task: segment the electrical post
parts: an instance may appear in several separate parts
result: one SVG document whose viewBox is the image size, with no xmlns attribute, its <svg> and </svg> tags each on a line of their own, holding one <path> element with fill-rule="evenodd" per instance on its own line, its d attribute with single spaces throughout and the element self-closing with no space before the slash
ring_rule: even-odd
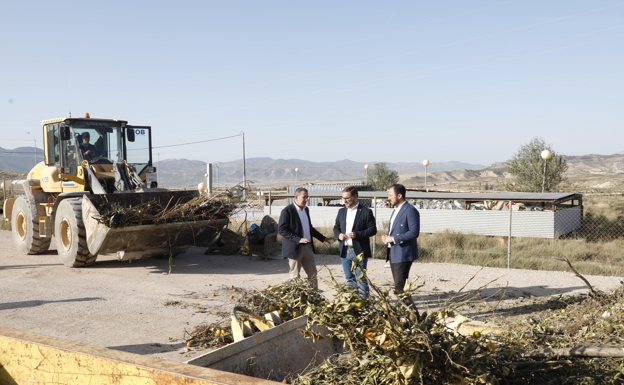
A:
<svg viewBox="0 0 624 385">
<path fill-rule="evenodd" d="M 427 167 L 430 163 L 429 160 L 425 159 L 423 162 L 423 164 L 425 168 L 425 191 L 428 192 L 427 183 Z"/>
<path fill-rule="evenodd" d="M 245 149 L 245 145 L 244 132 L 241 131 L 242 138 L 242 142 L 243 162 L 243 201 L 247 201 L 247 193 L 246 170 Z"/>
<path fill-rule="evenodd" d="M 28 134 L 32 135 L 34 142 L 34 150 L 35 166 L 37 163 L 37 159 L 38 161 L 37 154 L 37 150 L 36 139 L 34 135 L 29 132 L 25 132 Z"/>
</svg>

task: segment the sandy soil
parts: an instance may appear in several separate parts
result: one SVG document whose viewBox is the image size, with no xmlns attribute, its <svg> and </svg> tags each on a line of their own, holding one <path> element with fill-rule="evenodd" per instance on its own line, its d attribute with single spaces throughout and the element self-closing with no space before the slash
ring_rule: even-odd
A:
<svg viewBox="0 0 624 385">
<path fill-rule="evenodd" d="M 241 293 L 288 280 L 288 263 L 282 259 L 264 260 L 236 255 L 203 255 L 204 249 L 192 248 L 185 254 L 175 258 L 170 267 L 168 260 L 150 259 L 130 263 L 116 261 L 114 255 L 101 255 L 95 265 L 85 268 L 70 269 L 62 265 L 55 251 L 35 256 L 19 255 L 13 245 L 10 231 L 0 231 L 0 325 L 108 348 L 163 358 L 174 361 L 184 361 L 201 354 L 202 350 L 186 347 L 184 334 L 200 324 L 226 320 Z M 414 298 L 421 310 L 436 307 L 453 292 L 467 293 L 474 297 L 472 304 L 464 307 L 466 315 L 475 319 L 488 319 L 494 314 L 502 317 L 530 312 L 530 304 L 556 296 L 588 291 L 583 282 L 569 272 L 551 272 L 488 268 L 449 264 L 426 264 L 417 262 L 413 267 L 411 277 L 419 276 L 417 282 L 424 285 Z M 329 268 L 341 282 L 343 276 L 338 256 L 318 255 L 317 260 L 321 276 L 320 288 L 329 299 L 334 291 L 327 282 Z M 375 284 L 389 288 L 392 282 L 390 270 L 383 267 L 384 260 L 369 261 L 369 274 Z M 622 277 L 585 276 L 596 289 L 609 290 L 619 286 Z M 508 300 L 499 301 L 502 295 Z"/>
</svg>

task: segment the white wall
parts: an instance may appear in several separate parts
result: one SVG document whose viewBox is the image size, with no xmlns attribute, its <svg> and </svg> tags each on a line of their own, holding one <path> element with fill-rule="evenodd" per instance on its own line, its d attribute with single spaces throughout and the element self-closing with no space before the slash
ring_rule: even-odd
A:
<svg viewBox="0 0 624 385">
<path fill-rule="evenodd" d="M 478 210 L 450 210 L 420 209 L 421 233 L 435 233 L 447 231 L 481 234 L 491 236 L 508 236 L 510 220 L 508 211 Z M 567 209 L 562 209 L 556 212 L 546 211 L 513 211 L 511 221 L 512 236 L 519 237 L 554 238 L 579 228 L 581 223 L 581 206 Z M 309 208 L 313 227 L 333 227 L 339 207 L 327 207 L 313 206 Z M 374 209 L 379 235 L 386 229 L 392 210 L 387 208 Z M 271 214 L 277 221 L 284 206 L 272 206 Z M 264 213 L 269 214 L 269 208 L 265 206 Z"/>
</svg>

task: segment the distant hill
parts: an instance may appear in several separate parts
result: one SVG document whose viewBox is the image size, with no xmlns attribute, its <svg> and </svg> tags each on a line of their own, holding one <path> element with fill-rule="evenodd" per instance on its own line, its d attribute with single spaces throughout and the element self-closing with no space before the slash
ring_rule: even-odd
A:
<svg viewBox="0 0 624 385">
<path fill-rule="evenodd" d="M 355 182 L 359 183 L 366 180 L 366 171 L 364 167 L 366 163 L 347 160 L 332 162 L 315 162 L 293 159 L 274 159 L 265 157 L 246 159 L 245 165 L 247 181 L 256 186 L 270 186 L 293 184 L 296 180 L 301 183 L 342 182 Z M 158 167 L 159 185 L 167 186 L 193 187 L 204 180 L 207 169 L 206 163 L 198 161 L 183 159 L 171 159 L 161 161 Z M 213 184 L 220 187 L 241 184 L 243 180 L 243 164 L 242 160 L 213 164 Z M 480 169 L 485 166 L 456 162 L 430 163 L 427 169 L 431 171 L 454 170 L 462 168 Z M 420 163 L 386 163 L 389 168 L 396 171 L 400 174 L 412 174 L 420 171 L 424 172 L 424 166 Z"/>
<path fill-rule="evenodd" d="M 572 156 L 565 156 L 569 166 L 568 174 L 624 174 L 624 154 L 604 155 L 588 154 L 590 155 Z"/>
<path fill-rule="evenodd" d="M 245 164 L 247 179 L 252 187 L 281 187 L 294 184 L 296 179 L 299 183 L 363 182 L 366 180 L 365 163 L 346 160 L 331 162 L 316 162 L 294 159 L 274 159 L 266 157 L 247 158 Z M 487 184 L 491 188 L 509 177 L 504 162 L 495 163 L 487 167 L 482 165 L 459 162 L 432 162 L 427 168 L 427 185 L 452 187 L 469 184 L 477 189 Z M 571 178 L 582 176 L 587 180 L 585 188 L 595 183 L 594 177 L 613 175 L 624 175 L 624 154 L 606 155 L 591 154 L 579 156 L 566 156 L 569 167 L 566 177 Z M 164 187 L 196 187 L 198 183 L 204 182 L 207 171 L 206 163 L 202 161 L 183 159 L 162 160 L 157 164 L 159 184 Z M 27 172 L 34 166 L 34 147 L 20 147 L 12 150 L 0 149 L 0 170 L 15 172 Z M 243 161 L 239 160 L 213 164 L 213 186 L 218 187 L 226 187 L 243 183 Z M 407 163 L 409 162 L 394 163 L 388 162 L 387 167 L 400 173 L 400 182 L 410 186 L 425 186 L 425 169 L 421 162 Z M 42 161 L 42 150 L 38 149 L 38 160 Z"/>
<path fill-rule="evenodd" d="M 587 191 L 591 192 L 609 190 L 614 191 L 624 186 L 624 154 L 606 155 L 591 154 L 579 156 L 566 156 L 568 170 L 565 175 L 567 181 L 560 186 L 567 191 Z M 496 189 L 501 187 L 501 183 L 505 182 L 512 176 L 507 173 L 504 162 L 498 162 L 479 170 L 460 170 L 428 173 L 428 188 L 445 189 Z M 408 186 L 424 187 L 425 173 L 417 173 L 412 175 L 402 175 L 401 182 Z"/>
<path fill-rule="evenodd" d="M 28 172 L 35 164 L 35 147 L 20 147 L 10 150 L 0 147 L 0 171 Z M 37 159 L 39 162 L 43 160 L 43 150 L 38 148 L 37 149 Z"/>
</svg>

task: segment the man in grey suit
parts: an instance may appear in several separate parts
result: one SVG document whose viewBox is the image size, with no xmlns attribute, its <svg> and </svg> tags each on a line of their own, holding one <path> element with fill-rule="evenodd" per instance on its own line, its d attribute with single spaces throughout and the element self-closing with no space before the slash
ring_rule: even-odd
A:
<svg viewBox="0 0 624 385">
<path fill-rule="evenodd" d="M 388 233 L 387 235 L 382 235 L 382 241 L 388 245 L 388 250 L 392 273 L 395 285 L 395 290 L 401 294 L 404 290 L 405 284 L 409 277 L 409 271 L 414 260 L 418 259 L 418 251 L 417 240 L 420 230 L 420 218 L 418 210 L 405 200 L 406 190 L 404 186 L 400 184 L 394 184 L 388 190 L 388 199 L 390 203 L 394 208 L 390 218 Z"/>
</svg>

